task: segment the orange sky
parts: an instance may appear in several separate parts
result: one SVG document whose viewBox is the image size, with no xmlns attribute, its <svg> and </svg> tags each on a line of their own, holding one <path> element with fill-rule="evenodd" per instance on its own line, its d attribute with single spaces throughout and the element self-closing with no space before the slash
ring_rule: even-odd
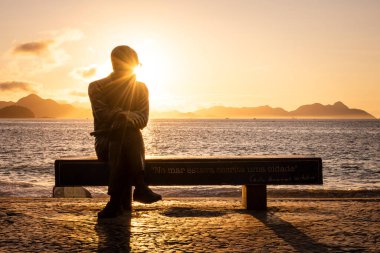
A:
<svg viewBox="0 0 380 253">
<path fill-rule="evenodd" d="M 279 0 L 275 1 L 218 1 L 96 1 L 92 0 L 72 1 L 26 1 L 1 0 L 0 5 L 1 22 L 0 59 L 0 100 L 15 100 L 33 91 L 45 98 L 88 104 L 87 86 L 90 81 L 107 75 L 110 71 L 109 53 L 115 45 L 126 44 L 134 47 L 139 54 L 143 67 L 139 78 L 147 83 L 150 90 L 152 109 L 160 110 L 173 109 L 188 111 L 213 105 L 242 106 L 272 105 L 293 111 L 299 105 L 320 102 L 328 105 L 340 100 L 350 107 L 363 109 L 380 118 L 380 1 L 352 1 L 348 0 L 314 1 Z"/>
</svg>

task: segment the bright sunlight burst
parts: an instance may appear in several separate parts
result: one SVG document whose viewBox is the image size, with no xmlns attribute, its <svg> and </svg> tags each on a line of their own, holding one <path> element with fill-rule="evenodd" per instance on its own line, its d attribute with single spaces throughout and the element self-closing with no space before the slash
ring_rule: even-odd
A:
<svg viewBox="0 0 380 253">
<path fill-rule="evenodd" d="M 138 53 L 139 60 L 141 64 L 134 69 L 134 70 L 138 80 L 145 83 L 149 89 L 151 103 L 152 103 L 154 107 L 160 107 L 160 103 L 164 100 L 168 101 L 170 96 L 170 92 L 168 89 L 168 83 L 170 83 L 173 78 L 173 69 L 174 69 L 169 52 L 171 52 L 166 50 L 165 51 L 165 47 L 156 41 L 150 40 L 145 40 L 144 42 L 132 46 Z"/>
<path fill-rule="evenodd" d="M 173 66 L 172 57 L 170 57 L 170 51 L 166 50 L 165 46 L 157 41 L 150 40 L 146 40 L 138 43 L 125 43 L 135 49 L 138 55 L 141 64 L 134 69 L 138 81 L 144 82 L 148 87 L 150 95 L 150 102 L 153 108 L 160 109 L 158 108 L 166 107 L 168 102 L 173 102 L 174 99 L 171 97 L 169 84 L 173 82 L 174 76 L 177 72 Z M 112 72 L 112 66 L 111 61 L 107 59 L 107 61 L 102 64 L 97 66 L 97 71 L 93 79 L 100 79 L 105 77 Z"/>
</svg>

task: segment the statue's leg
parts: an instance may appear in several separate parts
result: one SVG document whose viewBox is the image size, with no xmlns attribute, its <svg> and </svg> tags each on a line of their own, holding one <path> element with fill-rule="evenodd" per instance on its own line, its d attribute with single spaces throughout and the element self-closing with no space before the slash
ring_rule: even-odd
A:
<svg viewBox="0 0 380 253">
<path fill-rule="evenodd" d="M 121 203 L 124 186 L 122 180 L 121 180 L 123 172 L 122 167 L 120 163 L 120 155 L 122 151 L 122 146 L 120 141 L 111 137 L 108 141 L 108 151 L 107 162 L 109 169 L 109 176 L 108 193 L 110 196 L 110 200 L 104 208 L 103 210 L 98 213 L 98 218 L 111 218 L 119 216 L 123 213 L 122 203 Z"/>
<path fill-rule="evenodd" d="M 125 128 L 125 137 L 123 143 L 123 150 L 121 156 L 122 161 L 127 173 L 127 178 L 128 176 L 130 182 L 137 187 L 145 185 L 144 177 L 144 173 L 145 153 L 143 139 L 140 130 L 135 129 L 131 128 Z"/>
<path fill-rule="evenodd" d="M 110 140 L 109 142 L 108 159 L 109 175 L 108 194 L 111 196 L 121 196 L 123 191 L 124 187 L 123 188 L 125 177 L 125 169 L 123 165 L 123 158 L 122 160 L 123 152 L 123 143 L 119 140 Z"/>
<path fill-rule="evenodd" d="M 141 132 L 133 128 L 123 127 L 115 139 L 118 143 L 118 150 L 115 142 L 115 145 L 111 144 L 110 150 L 116 150 L 110 156 L 110 163 L 113 168 L 114 173 L 110 177 L 110 184 L 109 191 L 114 192 L 122 192 L 121 200 L 121 204 L 124 210 L 128 211 L 132 209 L 132 185 L 139 187 L 145 185 L 143 172 L 144 162 L 144 153 L 143 143 Z"/>
<path fill-rule="evenodd" d="M 162 199 L 160 195 L 153 192 L 148 186 L 145 181 L 144 176 L 145 156 L 145 152 L 143 139 L 140 130 L 132 129 L 127 130 L 126 138 L 125 155 L 124 157 L 127 170 L 132 182 L 136 187 L 133 196 L 134 200 L 144 203 L 152 203 Z"/>
</svg>

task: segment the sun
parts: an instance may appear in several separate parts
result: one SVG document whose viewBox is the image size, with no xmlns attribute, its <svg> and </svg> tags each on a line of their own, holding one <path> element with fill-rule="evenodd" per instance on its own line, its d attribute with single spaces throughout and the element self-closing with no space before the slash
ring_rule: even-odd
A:
<svg viewBox="0 0 380 253">
<path fill-rule="evenodd" d="M 168 70 L 168 63 L 164 60 L 160 60 L 160 55 L 149 47 L 139 52 L 139 57 L 141 64 L 137 66 L 134 70 L 138 80 L 147 83 L 157 82 L 159 80 L 166 79 Z"/>
<path fill-rule="evenodd" d="M 136 78 L 137 80 L 146 84 L 148 88 L 150 94 L 150 98 L 153 99 L 158 97 L 162 97 L 162 90 L 160 90 L 158 84 L 161 77 L 159 72 L 155 69 L 151 67 L 149 67 L 154 65 L 154 60 L 152 60 L 147 62 L 147 64 L 141 64 L 134 68 L 134 73 L 136 74 Z"/>
<path fill-rule="evenodd" d="M 150 103 L 152 104 L 152 108 L 160 108 L 172 101 L 173 101 L 171 85 L 175 82 L 176 76 L 178 72 L 173 60 L 175 58 L 170 50 L 162 43 L 158 40 L 143 40 L 128 44 L 137 52 L 140 64 L 134 70 L 137 81 L 145 83 L 149 91 Z M 102 64 L 96 66 L 97 70 L 94 79 L 101 79 L 113 72 L 112 65 L 110 60 L 108 60 Z"/>
<path fill-rule="evenodd" d="M 154 104 L 156 100 L 162 100 L 168 96 L 169 91 L 168 89 L 172 79 L 175 68 L 172 63 L 169 51 L 165 50 L 165 47 L 156 41 L 149 40 L 145 42 L 132 46 L 136 51 L 138 55 L 141 64 L 137 66 L 134 70 L 137 80 L 145 83 L 148 87 L 151 99 Z"/>
<path fill-rule="evenodd" d="M 146 74 L 144 74 L 144 69 L 143 69 L 141 64 L 139 64 L 139 65 L 135 67 L 133 71 L 137 78 L 137 79 L 142 81 L 142 79 L 146 79 L 146 75 L 145 77 Z"/>
</svg>

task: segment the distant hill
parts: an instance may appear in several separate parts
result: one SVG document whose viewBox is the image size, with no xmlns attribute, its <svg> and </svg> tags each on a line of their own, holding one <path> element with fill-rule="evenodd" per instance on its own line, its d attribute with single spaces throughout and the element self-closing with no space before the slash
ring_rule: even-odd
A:
<svg viewBox="0 0 380 253">
<path fill-rule="evenodd" d="M 43 99 L 35 94 L 31 94 L 27 96 L 22 98 L 16 102 L 16 105 L 18 105 L 26 107 L 33 111 L 35 113 L 36 117 L 61 117 L 68 114 L 70 111 L 74 109 L 71 105 L 65 104 L 59 104 L 53 100 L 51 99 Z"/>
<path fill-rule="evenodd" d="M 33 112 L 27 108 L 25 107 L 14 105 L 10 105 L 12 106 L 7 106 L 0 109 L 0 118 L 34 118 L 35 116 Z"/>
<path fill-rule="evenodd" d="M 35 94 L 31 94 L 27 96 L 20 99 L 16 102 L 8 102 L 0 101 L 0 109 L 2 105 L 9 104 L 29 109 L 33 113 L 35 117 L 40 118 L 91 118 L 91 109 L 84 109 L 75 107 L 69 104 L 61 104 L 51 99 L 44 99 Z"/>
<path fill-rule="evenodd" d="M 31 94 L 22 98 L 14 104 L 22 106 L 29 108 L 32 112 L 33 111 L 36 117 L 40 118 L 44 117 L 53 118 L 79 118 L 88 117 L 90 112 L 89 110 L 77 108 L 69 104 L 60 104 L 55 101 L 51 99 L 43 99 L 35 94 Z"/>
<path fill-rule="evenodd" d="M 348 107 L 341 102 L 337 102 L 332 105 L 324 105 L 317 103 L 301 106 L 295 110 L 289 112 L 281 108 L 274 108 L 269 106 L 249 107 L 234 107 L 216 106 L 185 113 L 174 110 L 170 111 L 151 111 L 150 118 L 316 118 L 355 119 L 375 119 L 375 117 L 363 110 L 357 109 L 352 109 Z M 87 109 L 80 108 L 69 104 L 58 103 L 51 99 L 44 99 L 35 94 L 31 94 L 22 98 L 16 102 L 10 102 L 0 101 L 0 108 L 13 105 L 27 108 L 34 113 L 35 117 L 40 118 L 44 117 L 57 118 L 92 118 L 92 113 L 90 107 Z"/>
<path fill-rule="evenodd" d="M 271 118 L 286 117 L 288 116 L 288 112 L 281 108 L 274 108 L 267 106 L 251 107 L 231 107 L 217 106 L 206 109 L 201 109 L 192 113 L 197 116 L 195 117 L 208 118 L 245 118 L 260 117 L 264 118 L 267 117 Z"/>
<path fill-rule="evenodd" d="M 376 118 L 370 114 L 363 110 L 357 109 L 350 109 L 340 101 L 330 105 L 324 105 L 316 103 L 309 105 L 304 105 L 295 110 L 290 112 L 290 115 L 294 117 L 307 118 L 330 118 L 353 119 L 367 119 Z"/>
<path fill-rule="evenodd" d="M 190 112 L 185 113 L 174 110 L 170 111 L 163 111 L 165 112 L 159 111 L 151 111 L 150 113 L 150 117 L 153 118 L 195 118 L 196 116 L 194 113 Z"/>
<path fill-rule="evenodd" d="M 375 119 L 374 116 L 360 109 L 351 109 L 349 108 L 341 102 L 337 102 L 332 105 L 324 105 L 317 103 L 309 105 L 305 105 L 301 106 L 295 110 L 289 112 L 281 108 L 274 108 L 269 106 L 249 107 L 233 107 L 217 106 L 209 108 L 196 110 L 196 111 L 188 113 L 182 113 L 177 111 L 154 113 L 152 117 L 163 118 L 172 118 L 173 115 L 177 118 L 317 118 L 323 118 L 330 119 L 328 118 L 343 119 Z"/>
<path fill-rule="evenodd" d="M 0 101 L 0 109 L 5 107 L 10 106 L 14 104 L 15 104 L 15 102 L 9 101 Z"/>
</svg>

